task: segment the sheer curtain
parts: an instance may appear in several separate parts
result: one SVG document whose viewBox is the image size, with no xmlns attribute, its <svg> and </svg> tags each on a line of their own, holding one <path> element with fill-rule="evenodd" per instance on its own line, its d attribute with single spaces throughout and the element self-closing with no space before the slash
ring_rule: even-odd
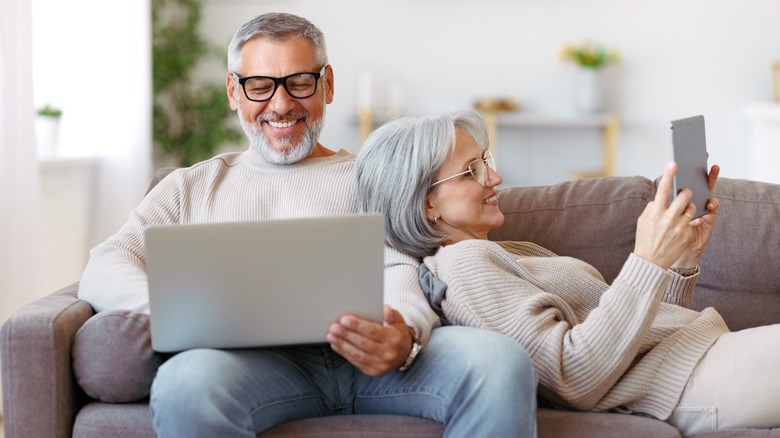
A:
<svg viewBox="0 0 780 438">
<path fill-rule="evenodd" d="M 31 41 L 31 8 L 28 0 L 0 0 L 0 323 L 27 301 L 28 292 L 37 290 L 41 276 L 40 267 L 40 215 L 38 183 L 38 167 L 33 135 L 33 119 Z"/>
<path fill-rule="evenodd" d="M 0 108 L 0 321 L 4 322 L 11 313 L 28 301 L 29 296 L 37 293 L 39 289 L 41 259 L 40 218 L 38 166 L 34 141 L 34 110 L 32 94 L 31 27 L 31 9 L 29 0 L 0 0 Z"/>
</svg>

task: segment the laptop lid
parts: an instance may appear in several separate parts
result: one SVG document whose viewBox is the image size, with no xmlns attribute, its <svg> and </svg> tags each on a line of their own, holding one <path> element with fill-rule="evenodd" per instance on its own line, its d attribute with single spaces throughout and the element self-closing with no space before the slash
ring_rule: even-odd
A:
<svg viewBox="0 0 780 438">
<path fill-rule="evenodd" d="M 319 343 L 324 342 L 329 325 L 341 315 L 349 313 L 378 321 L 382 320 L 384 245 L 384 220 L 381 214 L 357 215 L 263 221 L 154 226 L 145 231 L 146 259 L 149 290 L 152 346 L 155 351 L 171 352 L 194 348 L 236 348 Z"/>
</svg>

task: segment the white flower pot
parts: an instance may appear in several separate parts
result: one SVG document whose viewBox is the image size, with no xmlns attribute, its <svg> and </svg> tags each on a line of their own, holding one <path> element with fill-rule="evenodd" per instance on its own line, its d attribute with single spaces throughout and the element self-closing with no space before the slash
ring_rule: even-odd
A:
<svg viewBox="0 0 780 438">
<path fill-rule="evenodd" d="M 48 156 L 55 155 L 58 151 L 59 135 L 60 117 L 44 116 L 38 116 L 36 119 L 36 147 L 39 156 Z"/>
<path fill-rule="evenodd" d="M 589 68 L 579 68 L 577 72 L 574 91 L 575 105 L 578 111 L 585 113 L 597 113 L 604 110 L 604 95 L 602 74 L 600 70 Z"/>
</svg>

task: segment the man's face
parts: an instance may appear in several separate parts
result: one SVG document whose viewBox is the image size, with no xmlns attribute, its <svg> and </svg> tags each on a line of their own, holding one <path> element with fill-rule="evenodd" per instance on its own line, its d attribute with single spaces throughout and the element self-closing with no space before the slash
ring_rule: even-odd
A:
<svg viewBox="0 0 780 438">
<path fill-rule="evenodd" d="M 299 161 L 309 155 L 316 145 L 320 131 L 324 122 L 325 106 L 333 101 L 333 75 L 329 65 L 318 82 L 315 94 L 309 98 L 297 99 L 290 96 L 281 83 L 271 99 L 261 102 L 250 101 L 246 96 L 241 86 L 229 71 L 227 78 L 227 90 L 231 108 L 238 111 L 240 122 L 254 149 L 261 153 L 266 160 L 280 164 L 287 164 Z M 248 42 L 242 50 L 243 58 L 241 71 L 236 72 L 240 77 L 257 76 L 284 77 L 295 73 L 319 71 L 323 65 L 316 65 L 312 46 L 305 38 L 296 38 L 283 42 L 272 42 L 262 39 L 255 39 Z"/>
</svg>

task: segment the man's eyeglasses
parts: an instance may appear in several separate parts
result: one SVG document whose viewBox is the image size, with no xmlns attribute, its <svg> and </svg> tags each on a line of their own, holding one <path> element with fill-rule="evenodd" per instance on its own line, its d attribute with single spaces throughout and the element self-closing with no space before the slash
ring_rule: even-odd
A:
<svg viewBox="0 0 780 438">
<path fill-rule="evenodd" d="M 263 76 L 255 76 L 240 78 L 238 80 L 244 91 L 245 96 L 251 101 L 258 102 L 263 102 L 272 98 L 277 90 L 278 86 L 281 84 L 290 96 L 297 99 L 304 99 L 312 96 L 316 91 L 319 78 L 324 75 L 326 64 L 321 68 L 319 72 L 305 72 L 297 73 L 280 78 Z M 238 73 L 234 74 L 238 77 Z"/>
<path fill-rule="evenodd" d="M 489 173 L 489 169 L 496 170 L 494 158 L 490 152 L 484 152 L 482 158 L 474 160 L 469 163 L 467 170 L 443 179 L 433 183 L 431 187 L 433 187 L 437 185 L 464 175 L 469 174 L 481 185 L 485 188 L 487 186 Z"/>
</svg>

